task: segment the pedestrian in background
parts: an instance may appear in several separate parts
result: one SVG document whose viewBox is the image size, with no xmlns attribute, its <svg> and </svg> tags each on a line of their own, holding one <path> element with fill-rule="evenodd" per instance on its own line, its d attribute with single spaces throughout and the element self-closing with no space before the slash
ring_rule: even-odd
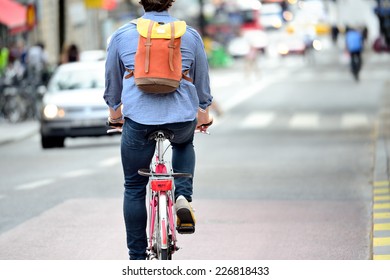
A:
<svg viewBox="0 0 390 280">
<path fill-rule="evenodd" d="M 7 68 L 9 57 L 9 50 L 5 45 L 4 43 L 4 46 L 2 41 L 0 41 L 0 77 L 2 76 L 5 71 L 6 67 Z"/>
<path fill-rule="evenodd" d="M 337 24 L 333 24 L 331 28 L 331 36 L 333 44 L 337 46 L 338 38 L 340 32 L 339 28 Z"/>
<path fill-rule="evenodd" d="M 28 49 L 26 60 L 27 66 L 27 74 L 30 81 L 34 81 L 37 85 L 44 84 L 46 79 L 46 75 L 48 71 L 48 56 L 45 50 L 45 45 L 40 42 Z"/>
<path fill-rule="evenodd" d="M 79 56 L 79 49 L 76 44 L 71 44 L 68 46 L 63 48 L 63 51 L 61 55 L 61 64 L 66 63 L 76 62 L 79 61 L 80 57 Z"/>
</svg>

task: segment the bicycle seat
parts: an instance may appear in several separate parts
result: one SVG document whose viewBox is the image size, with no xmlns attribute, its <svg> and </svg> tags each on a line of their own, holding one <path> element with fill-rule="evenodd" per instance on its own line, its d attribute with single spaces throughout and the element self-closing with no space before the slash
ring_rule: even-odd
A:
<svg viewBox="0 0 390 280">
<path fill-rule="evenodd" d="M 155 140 L 159 138 L 160 137 L 162 137 L 168 140 L 172 140 L 174 137 L 174 133 L 172 131 L 165 129 L 161 129 L 156 131 L 155 131 L 149 134 L 148 137 L 149 140 Z"/>
</svg>

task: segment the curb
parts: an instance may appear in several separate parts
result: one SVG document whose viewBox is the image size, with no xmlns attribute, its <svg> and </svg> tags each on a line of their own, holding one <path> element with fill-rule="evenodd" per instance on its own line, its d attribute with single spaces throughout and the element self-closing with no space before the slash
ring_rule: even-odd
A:
<svg viewBox="0 0 390 280">
<path fill-rule="evenodd" d="M 14 142 L 23 140 L 32 136 L 39 132 L 39 122 L 37 121 L 25 121 L 25 122 L 14 124 L 4 123 L 0 125 L 0 145 L 5 145 Z"/>
<path fill-rule="evenodd" d="M 390 181 L 389 177 L 390 133 L 390 91 L 384 93 L 383 99 L 384 99 L 383 106 L 379 116 L 379 123 L 377 127 L 377 136 L 375 153 L 374 170 L 372 188 L 373 193 L 372 214 L 373 227 L 372 228 L 372 260 L 390 260 Z M 385 85 L 385 90 L 390 84 L 390 80 Z"/>
</svg>

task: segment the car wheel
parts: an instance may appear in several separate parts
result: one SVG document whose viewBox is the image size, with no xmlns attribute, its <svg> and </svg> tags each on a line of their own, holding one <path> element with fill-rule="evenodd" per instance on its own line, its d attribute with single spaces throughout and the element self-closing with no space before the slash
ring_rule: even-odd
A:
<svg viewBox="0 0 390 280">
<path fill-rule="evenodd" d="M 64 142 L 65 138 L 63 137 L 55 137 L 45 136 L 41 135 L 41 145 L 43 149 L 59 147 L 60 148 L 64 147 Z"/>
</svg>

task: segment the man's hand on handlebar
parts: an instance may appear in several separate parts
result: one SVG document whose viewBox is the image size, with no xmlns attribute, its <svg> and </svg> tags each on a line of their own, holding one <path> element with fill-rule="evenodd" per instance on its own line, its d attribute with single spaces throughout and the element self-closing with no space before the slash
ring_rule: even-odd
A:
<svg viewBox="0 0 390 280">
<path fill-rule="evenodd" d="M 115 110 L 111 108 L 109 108 L 109 114 L 108 118 L 106 122 L 107 126 L 114 128 L 120 128 L 122 127 L 124 122 L 120 106 L 117 110 Z"/>
<path fill-rule="evenodd" d="M 113 119 L 109 116 L 106 122 L 107 126 L 114 128 L 121 128 L 123 126 L 124 120 L 122 118 L 114 119 Z"/>
<path fill-rule="evenodd" d="M 106 125 L 112 128 L 110 129 L 108 129 L 107 132 L 109 134 L 114 134 L 123 132 L 122 131 L 122 127 L 124 122 L 121 118 L 121 120 L 114 120 L 109 116 L 106 122 Z"/>
<path fill-rule="evenodd" d="M 203 132 L 201 133 L 206 133 L 209 126 L 211 126 L 213 122 L 213 120 L 212 116 L 209 115 L 209 108 L 206 108 L 206 110 L 200 109 L 198 111 L 197 118 L 197 122 L 196 131 Z"/>
<path fill-rule="evenodd" d="M 112 129 L 107 130 L 107 133 L 111 134 L 112 133 L 121 133 L 124 120 L 122 114 L 120 106 L 117 110 L 115 110 L 111 108 L 109 108 L 109 115 L 106 122 L 106 125 L 112 128 Z"/>
</svg>

